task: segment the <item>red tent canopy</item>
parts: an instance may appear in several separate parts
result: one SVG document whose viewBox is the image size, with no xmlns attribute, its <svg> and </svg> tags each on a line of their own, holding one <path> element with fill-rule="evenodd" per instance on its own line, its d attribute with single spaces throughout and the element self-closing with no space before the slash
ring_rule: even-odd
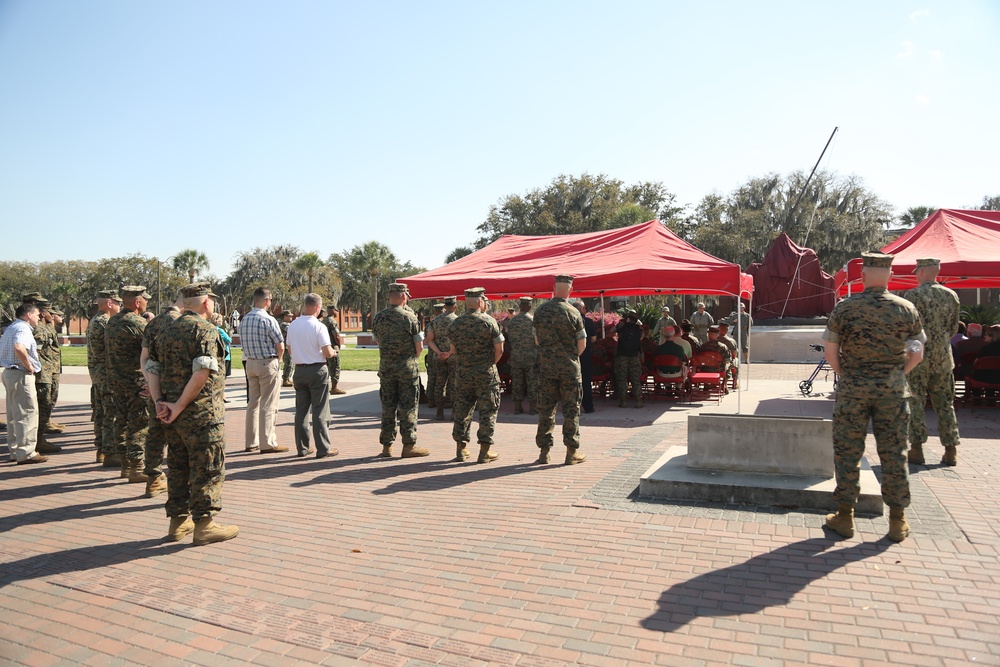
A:
<svg viewBox="0 0 1000 667">
<path fill-rule="evenodd" d="M 398 279 L 408 285 L 413 299 L 436 298 L 461 294 L 468 287 L 484 287 L 491 299 L 509 299 L 524 296 L 547 298 L 552 292 L 554 275 L 574 274 L 573 296 L 672 294 L 722 294 L 749 297 L 753 289 L 753 278 L 741 272 L 739 265 L 723 261 L 696 248 L 678 237 L 656 219 L 642 224 L 600 232 L 552 236 L 504 236 L 482 249 L 439 268 L 417 275 Z"/>
<path fill-rule="evenodd" d="M 762 263 L 753 263 L 747 272 L 754 277 L 755 289 L 752 316 L 758 319 L 789 317 L 812 317 L 830 313 L 835 305 L 834 278 L 822 271 L 815 250 L 796 245 L 784 232 L 775 239 Z"/>
<path fill-rule="evenodd" d="M 942 261 L 938 281 L 952 288 L 989 288 L 1000 287 L 1000 212 L 975 210 L 940 209 L 894 241 L 882 248 L 883 252 L 894 254 L 893 276 L 888 289 L 899 290 L 914 288 L 917 283 L 912 273 L 918 258 L 937 258 Z M 849 261 L 846 270 L 838 271 L 835 280 L 839 294 L 861 290 L 861 258 Z"/>
</svg>

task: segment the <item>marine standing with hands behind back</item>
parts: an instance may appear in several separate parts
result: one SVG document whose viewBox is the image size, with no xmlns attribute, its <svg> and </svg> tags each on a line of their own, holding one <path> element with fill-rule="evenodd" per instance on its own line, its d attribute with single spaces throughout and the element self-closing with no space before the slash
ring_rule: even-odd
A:
<svg viewBox="0 0 1000 667">
<path fill-rule="evenodd" d="M 914 369 L 907 378 L 911 392 L 909 433 L 910 443 L 908 462 L 924 465 L 923 445 L 928 437 L 925 421 L 925 402 L 928 394 L 937 417 L 939 437 L 946 450 L 940 465 L 957 466 L 957 446 L 961 443 L 954 405 L 955 396 L 954 361 L 949 339 L 958 329 L 960 310 L 959 298 L 955 292 L 935 282 L 941 266 L 938 258 L 917 259 L 914 273 L 920 286 L 905 292 L 903 297 L 914 304 L 921 317 L 927 339 L 923 362 Z"/>
<path fill-rule="evenodd" d="M 383 449 L 378 458 L 391 458 L 391 446 L 395 440 L 397 417 L 403 446 L 401 458 L 423 457 L 429 454 L 429 449 L 416 447 L 416 434 L 419 394 L 419 356 L 423 349 L 423 335 L 416 317 L 405 307 L 408 293 L 406 285 L 401 283 L 391 283 L 388 290 L 389 306 L 377 313 L 372 320 L 372 331 L 379 344 L 380 358 L 378 375 L 380 380 L 381 426 L 379 439 Z"/>
<path fill-rule="evenodd" d="M 862 275 L 865 289 L 862 293 L 841 301 L 830 316 L 824 336 L 826 360 L 840 377 L 833 417 L 833 439 L 836 481 L 834 496 L 839 505 L 838 513 L 827 515 L 825 525 L 843 537 L 853 537 L 855 528 L 854 510 L 860 491 L 859 473 L 869 419 L 872 425 L 882 470 L 882 497 L 890 509 L 888 538 L 893 541 L 902 541 L 910 534 L 903 510 L 911 503 L 906 456 L 909 411 L 906 375 L 922 360 L 925 337 L 918 312 L 911 303 L 887 291 L 893 256 L 879 253 L 864 253 Z"/>
<path fill-rule="evenodd" d="M 555 278 L 554 297 L 536 310 L 534 321 L 536 342 L 539 346 L 539 380 L 537 392 L 539 419 L 536 435 L 536 444 L 540 450 L 538 464 L 550 464 L 550 451 L 553 444 L 556 404 L 561 401 L 563 416 L 563 441 L 567 450 L 564 464 L 571 465 L 585 462 L 586 456 L 577 452 L 580 446 L 579 417 L 582 394 L 580 356 L 586 348 L 586 331 L 582 316 L 567 300 L 572 291 L 573 276 L 558 274 Z"/>
</svg>

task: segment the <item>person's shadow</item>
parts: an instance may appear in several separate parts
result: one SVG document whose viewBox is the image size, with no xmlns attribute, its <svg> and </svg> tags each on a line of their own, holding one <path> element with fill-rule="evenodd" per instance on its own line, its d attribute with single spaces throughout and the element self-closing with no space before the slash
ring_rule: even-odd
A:
<svg viewBox="0 0 1000 667">
<path fill-rule="evenodd" d="M 699 617 L 713 617 L 756 613 L 768 607 L 785 605 L 799 592 L 811 583 L 844 566 L 883 553 L 892 544 L 887 538 L 854 545 L 841 549 L 825 551 L 839 542 L 826 537 L 804 540 L 749 559 L 743 563 L 705 573 L 675 585 L 664 591 L 659 598 L 657 611 L 641 621 L 642 627 L 652 631 L 673 632 Z"/>
</svg>

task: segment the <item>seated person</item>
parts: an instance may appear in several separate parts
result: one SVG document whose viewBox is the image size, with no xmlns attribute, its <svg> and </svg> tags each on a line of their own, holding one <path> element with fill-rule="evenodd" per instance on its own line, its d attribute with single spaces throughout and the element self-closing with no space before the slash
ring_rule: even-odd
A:
<svg viewBox="0 0 1000 667">
<path fill-rule="evenodd" d="M 985 330 L 984 335 L 986 343 L 980 350 L 977 358 L 1000 357 L 1000 325 L 992 325 Z M 972 369 L 970 374 L 975 380 L 992 384 L 1000 384 L 1000 369 L 982 369 L 976 370 Z"/>
<path fill-rule="evenodd" d="M 699 350 L 700 342 L 692 336 L 693 326 L 688 319 L 683 319 L 680 325 L 681 331 L 680 338 L 687 342 L 692 347 L 692 353 L 689 358 Z"/>
<path fill-rule="evenodd" d="M 955 354 L 958 361 L 958 368 L 954 375 L 959 378 L 964 378 L 971 372 L 972 362 L 968 359 L 977 357 L 979 352 L 986 343 L 983 333 L 983 328 L 981 324 L 975 323 L 971 323 L 967 325 L 967 339 L 957 343 L 955 347 Z"/>
<path fill-rule="evenodd" d="M 711 325 L 708 329 L 708 341 L 700 347 L 699 352 L 713 351 L 719 353 L 722 358 L 722 368 L 705 368 L 709 370 L 722 373 L 728 376 L 732 358 L 729 348 L 719 340 L 719 326 L 715 325 Z"/>
<path fill-rule="evenodd" d="M 719 341 L 725 345 L 729 349 L 731 356 L 730 374 L 733 378 L 733 384 L 734 388 L 738 388 L 738 376 L 739 356 L 737 353 L 737 341 L 728 335 L 729 323 L 722 320 L 719 324 Z"/>
<path fill-rule="evenodd" d="M 950 341 L 956 365 L 959 361 L 956 348 L 959 342 L 967 340 L 966 331 L 967 328 L 965 323 L 959 320 L 957 332 L 951 337 Z"/>
<path fill-rule="evenodd" d="M 678 327 L 668 325 L 663 328 L 661 335 L 666 337 L 665 341 L 656 348 L 656 356 L 665 355 L 672 355 L 681 361 L 681 366 L 661 366 L 657 368 L 657 377 L 668 379 L 677 379 L 686 380 L 688 373 L 687 362 L 690 358 L 681 344 L 682 340 L 678 334 Z"/>
</svg>

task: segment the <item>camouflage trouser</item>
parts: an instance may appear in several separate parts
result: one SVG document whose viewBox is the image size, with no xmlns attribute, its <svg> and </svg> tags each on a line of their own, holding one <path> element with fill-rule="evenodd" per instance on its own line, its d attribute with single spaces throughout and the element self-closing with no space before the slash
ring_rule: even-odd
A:
<svg viewBox="0 0 1000 667">
<path fill-rule="evenodd" d="M 103 396 L 100 388 L 96 382 L 92 382 L 90 393 L 94 427 L 94 444 L 97 451 L 103 452 L 103 425 L 105 418 Z"/>
<path fill-rule="evenodd" d="M 114 435 L 115 451 L 127 461 L 143 461 L 145 453 L 145 442 L 149 424 L 148 398 L 139 396 L 139 389 L 134 383 L 110 381 L 112 391 L 114 410 Z"/>
<path fill-rule="evenodd" d="M 539 419 L 536 434 L 536 445 L 541 448 L 547 448 L 553 445 L 553 432 L 555 424 L 556 404 L 561 401 L 564 422 L 562 431 L 564 445 L 571 450 L 578 449 L 580 445 L 579 420 L 582 389 L 580 376 L 556 378 L 543 376 L 541 371 L 537 387 L 537 406 Z"/>
<path fill-rule="evenodd" d="M 426 372 L 427 374 L 427 389 L 428 399 L 432 402 L 434 402 L 434 395 L 438 362 L 436 355 L 433 351 L 428 350 L 424 358 Z"/>
<path fill-rule="evenodd" d="M 938 431 L 941 443 L 945 446 L 959 446 L 960 440 L 957 419 L 954 407 L 955 389 L 953 370 L 940 372 L 932 370 L 921 363 L 908 374 L 907 378 L 911 393 L 910 402 L 909 440 L 912 445 L 921 445 L 927 441 L 928 437 L 925 421 L 925 402 L 928 395 L 938 420 Z"/>
<path fill-rule="evenodd" d="M 101 451 L 107 456 L 117 454 L 117 441 L 115 437 L 117 416 L 114 401 L 114 397 L 109 385 L 105 380 L 99 385 L 103 414 L 101 438 Z"/>
<path fill-rule="evenodd" d="M 398 377 L 389 378 L 381 377 L 380 394 L 382 411 L 381 426 L 379 441 L 384 446 L 392 445 L 396 437 L 396 424 L 398 419 L 400 436 L 405 447 L 416 443 L 417 418 L 418 414 L 417 406 L 419 398 L 419 384 L 418 377 Z"/>
<path fill-rule="evenodd" d="M 632 396 L 636 399 L 641 398 L 642 385 L 641 378 L 642 372 L 642 368 L 639 356 L 632 357 L 617 355 L 614 361 L 614 369 L 617 391 L 619 400 L 624 400 L 628 393 L 628 383 L 632 382 Z"/>
<path fill-rule="evenodd" d="M 516 364 L 511 363 L 511 384 L 513 400 L 518 402 L 528 398 L 530 405 L 536 405 L 537 399 L 537 391 L 538 373 L 536 363 L 524 364 Z"/>
<path fill-rule="evenodd" d="M 166 474 L 168 485 L 168 498 L 166 502 L 166 514 L 170 517 L 180 517 L 190 514 L 195 521 L 212 516 L 221 510 L 221 494 L 225 473 L 225 441 L 224 424 L 217 424 L 200 427 L 185 421 L 164 426 L 168 451 L 168 469 Z"/>
<path fill-rule="evenodd" d="M 433 395 L 435 403 L 439 407 L 443 407 L 446 401 L 453 403 L 456 393 L 456 357 L 453 355 L 445 361 L 438 360 L 436 369 L 434 390 Z"/>
<path fill-rule="evenodd" d="M 54 385 L 50 382 L 39 382 L 37 374 L 35 383 L 38 408 L 38 420 L 39 434 L 44 433 L 45 428 L 50 420 L 54 405 L 52 398 L 53 394 L 52 389 Z"/>
<path fill-rule="evenodd" d="M 292 363 L 291 357 L 286 346 L 286 350 L 283 354 L 282 359 L 283 368 L 282 373 L 282 381 L 287 382 L 291 380 L 294 370 L 294 366 Z"/>
<path fill-rule="evenodd" d="M 833 438 L 836 480 L 836 488 L 832 496 L 839 502 L 855 503 L 860 493 L 860 462 L 865 450 L 865 440 L 870 418 L 875 436 L 882 475 L 881 493 L 884 501 L 890 508 L 906 508 L 910 503 L 910 495 L 906 455 L 909 408 L 904 388 L 890 387 L 883 383 L 853 382 L 841 376 L 839 381 L 833 418 Z"/>
<path fill-rule="evenodd" d="M 453 402 L 453 431 L 452 436 L 456 443 L 467 443 L 471 441 L 471 423 L 474 411 L 478 408 L 479 426 L 477 433 L 477 443 L 481 445 L 492 445 L 497 415 L 500 404 L 500 384 L 498 371 L 494 365 L 486 369 L 464 369 L 458 373 L 456 391 Z"/>
<path fill-rule="evenodd" d="M 329 372 L 331 388 L 337 388 L 340 378 L 340 358 L 339 353 L 327 360 L 328 372 Z"/>
<path fill-rule="evenodd" d="M 147 399 L 147 408 L 149 412 L 149 423 L 145 443 L 144 473 L 150 477 L 157 477 L 162 474 L 162 465 L 164 457 L 164 449 L 166 445 L 166 426 L 155 414 L 155 406 L 151 399 Z"/>
</svg>

